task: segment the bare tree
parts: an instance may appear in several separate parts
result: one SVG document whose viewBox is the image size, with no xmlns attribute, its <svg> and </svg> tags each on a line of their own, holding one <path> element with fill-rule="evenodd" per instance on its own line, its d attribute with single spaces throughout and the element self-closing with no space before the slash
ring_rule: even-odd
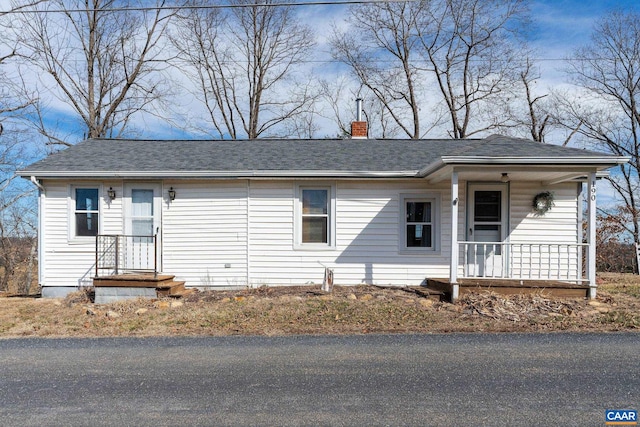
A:
<svg viewBox="0 0 640 427">
<path fill-rule="evenodd" d="M 449 134 L 455 138 L 465 138 L 474 134 L 510 125 L 509 118 L 491 113 L 497 105 L 504 103 L 506 94 L 510 93 L 518 82 L 520 65 L 520 54 L 515 36 L 521 20 L 526 18 L 525 0 L 439 0 L 431 2 L 428 14 L 424 14 L 419 26 L 422 52 L 437 81 L 438 88 L 449 114 Z"/>
<path fill-rule="evenodd" d="M 590 43 L 576 51 L 574 57 L 570 62 L 569 74 L 575 84 L 582 88 L 582 94 L 579 99 L 567 99 L 564 104 L 563 118 L 565 126 L 593 145 L 617 155 L 630 157 L 630 162 L 620 167 L 618 173 L 612 174 L 609 180 L 622 201 L 622 207 L 631 219 L 622 224 L 631 234 L 636 242 L 640 242 L 640 133 L 640 13 L 626 12 L 612 12 L 603 18 L 595 25 Z"/>
<path fill-rule="evenodd" d="M 335 57 L 348 65 L 361 84 L 370 90 L 380 101 L 399 127 L 409 138 L 420 138 L 436 126 L 444 125 L 453 138 L 464 138 L 481 132 L 514 126 L 510 116 L 496 112 L 496 106 L 506 107 L 508 95 L 512 93 L 519 80 L 520 56 L 517 32 L 526 16 L 525 0 L 425 0 L 420 2 L 405 2 L 362 5 L 351 8 L 348 20 L 351 29 L 347 32 L 337 32 L 332 39 Z M 427 130 L 421 128 L 421 120 L 428 109 L 431 128 Z M 436 90 L 427 91 L 425 86 L 432 81 Z"/>
<path fill-rule="evenodd" d="M 36 102 L 24 88 L 20 76 L 16 73 L 12 63 L 18 56 L 16 46 L 6 35 L 11 26 L 13 13 L 36 5 L 43 1 L 29 1 L 0 13 L 0 290 L 7 291 L 10 281 L 19 282 L 14 290 L 25 294 L 24 282 L 17 279 L 18 272 L 31 275 L 35 253 L 36 231 L 33 226 L 36 215 L 32 196 L 34 191 L 27 183 L 16 178 L 15 171 L 25 163 L 26 141 L 30 140 L 21 125 L 30 107 Z M 18 265 L 26 261 L 25 269 L 19 269 Z M 31 259 L 31 267 L 27 261 Z"/>
<path fill-rule="evenodd" d="M 154 114 L 153 103 L 165 94 L 168 88 L 163 83 L 159 70 L 165 63 L 161 41 L 172 13 L 162 8 L 137 10 L 122 8 L 123 3 L 116 0 L 50 0 L 37 8 L 38 13 L 23 14 L 14 18 L 15 38 L 19 52 L 29 64 L 31 73 L 43 73 L 50 78 L 41 89 L 69 107 L 79 117 L 88 138 L 121 136 L 130 126 L 133 116 L 137 113 L 145 112 Z M 69 145 L 70 143 L 59 138 L 40 120 L 35 123 L 51 144 Z M 149 6 L 148 2 L 139 2 L 144 6 Z M 159 1 L 158 6 L 164 5 L 164 1 Z M 131 1 L 124 6 L 132 6 Z"/>
<path fill-rule="evenodd" d="M 311 29 L 297 21 L 291 7 L 279 6 L 273 0 L 267 0 L 259 5 L 249 0 L 231 0 L 233 7 L 228 9 L 192 9 L 180 19 L 172 37 L 177 50 L 181 69 L 186 70 L 197 85 L 194 95 L 205 106 L 216 136 L 234 138 L 247 137 L 251 139 L 267 135 L 286 134 L 292 122 L 313 111 L 312 105 L 318 95 L 312 84 L 296 81 L 296 73 L 300 71 L 300 65 L 309 58 L 314 39 Z M 201 5 L 203 0 L 195 0 L 190 5 Z"/>
<path fill-rule="evenodd" d="M 419 2 L 391 2 L 356 6 L 351 8 L 347 20 L 349 31 L 335 31 L 332 38 L 333 56 L 348 65 L 358 81 L 374 95 L 395 123 L 407 137 L 417 139 L 421 137 L 419 96 L 421 75 L 415 63 L 418 56 L 418 23 L 424 11 L 425 3 Z"/>
<path fill-rule="evenodd" d="M 514 93 L 513 99 L 509 106 L 509 110 L 507 114 L 513 116 L 514 126 L 517 132 L 520 130 L 533 140 L 544 144 L 546 135 L 550 130 L 554 122 L 550 107 L 547 102 L 550 98 L 549 93 L 539 94 L 536 88 L 540 75 L 538 69 L 530 58 L 526 58 L 523 69 L 519 73 L 519 79 L 521 84 Z"/>
</svg>

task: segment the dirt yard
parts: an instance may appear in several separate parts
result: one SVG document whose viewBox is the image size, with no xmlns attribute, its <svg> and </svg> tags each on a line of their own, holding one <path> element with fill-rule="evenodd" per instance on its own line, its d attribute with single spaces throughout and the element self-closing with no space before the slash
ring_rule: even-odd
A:
<svg viewBox="0 0 640 427">
<path fill-rule="evenodd" d="M 465 296 L 455 304 L 431 300 L 409 289 L 376 287 L 372 286 L 342 287 L 336 286 L 331 294 L 324 294 L 319 287 L 276 287 L 228 291 L 197 292 L 182 299 L 139 300 L 100 305 L 93 304 L 85 292 L 78 292 L 63 299 L 0 297 L 0 337 L 50 337 L 246 335 L 334 334 L 399 333 L 601 331 L 640 331 L 640 276 L 603 273 L 597 299 L 592 301 L 548 298 L 543 294 L 504 297 L 489 292 Z"/>
</svg>

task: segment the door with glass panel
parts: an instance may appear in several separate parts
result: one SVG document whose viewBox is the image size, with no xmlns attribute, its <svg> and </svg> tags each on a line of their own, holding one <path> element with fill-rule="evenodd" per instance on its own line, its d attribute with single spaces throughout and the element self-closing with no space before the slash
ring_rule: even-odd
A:
<svg viewBox="0 0 640 427">
<path fill-rule="evenodd" d="M 160 228 L 161 190 L 159 184 L 126 184 L 124 194 L 124 227 L 126 236 L 122 244 L 123 258 L 126 266 L 125 270 L 133 272 L 160 271 Z"/>
<path fill-rule="evenodd" d="M 507 274 L 505 265 L 503 261 L 506 259 L 505 248 L 502 244 L 506 240 L 508 221 L 507 184 L 470 184 L 467 223 L 467 239 L 469 243 L 466 254 L 467 262 L 466 268 L 468 276 L 477 277 L 502 277 Z"/>
</svg>

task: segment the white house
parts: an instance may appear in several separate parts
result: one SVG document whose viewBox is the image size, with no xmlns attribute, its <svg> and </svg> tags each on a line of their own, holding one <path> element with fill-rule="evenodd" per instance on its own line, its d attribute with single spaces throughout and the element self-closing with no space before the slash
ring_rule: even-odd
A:
<svg viewBox="0 0 640 427">
<path fill-rule="evenodd" d="M 591 288 L 591 297 L 595 296 L 595 226 L 596 176 L 608 168 L 627 162 L 628 158 L 493 135 L 484 139 L 440 140 L 255 140 L 225 141 L 91 139 L 54 154 L 19 172 L 39 187 L 39 278 L 43 296 L 61 296 L 84 285 L 91 285 L 93 277 L 141 270 L 173 274 L 191 287 L 208 288 L 321 284 L 327 267 L 333 270 L 335 284 L 419 285 L 429 278 L 446 278 L 452 285 L 455 299 L 459 281 L 466 278 L 544 279 L 572 282 Z M 588 231 L 583 235 L 583 200 L 586 196 Z"/>
</svg>

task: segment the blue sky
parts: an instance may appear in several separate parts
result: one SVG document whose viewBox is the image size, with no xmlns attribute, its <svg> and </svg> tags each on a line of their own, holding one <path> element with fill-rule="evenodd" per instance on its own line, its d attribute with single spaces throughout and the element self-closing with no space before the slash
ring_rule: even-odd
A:
<svg viewBox="0 0 640 427">
<path fill-rule="evenodd" d="M 568 54 L 579 45 L 588 41 L 593 23 L 600 17 L 612 10 L 618 9 L 623 11 L 640 10 L 637 0 L 582 1 L 574 0 L 538 0 L 531 3 L 531 14 L 535 22 L 533 42 L 538 46 L 560 51 L 564 51 Z"/>
<path fill-rule="evenodd" d="M 588 42 L 593 25 L 598 19 L 611 10 L 640 11 L 640 0 L 581 1 L 577 0 L 532 0 L 530 4 L 532 23 L 529 42 L 537 49 L 542 74 L 541 78 L 548 87 L 562 83 L 566 80 L 560 70 L 564 64 L 563 59 L 570 56 L 575 49 Z M 300 7 L 297 11 L 301 21 L 309 23 L 314 29 L 320 39 L 319 48 L 326 50 L 311 59 L 328 58 L 325 41 L 333 23 L 339 20 L 347 12 L 347 5 L 334 6 L 326 5 L 322 6 Z M 47 120 L 50 124 L 55 123 L 68 141 L 73 142 L 81 140 L 83 136 L 82 122 L 65 107 L 61 108 L 52 99 L 49 105 L 51 109 Z M 135 126 L 140 131 L 129 136 L 145 138 L 188 138 L 193 136 L 159 119 L 153 117 L 136 121 Z M 341 67 L 333 63 L 314 66 L 318 71 L 334 75 Z M 335 134 L 335 124 L 329 123 L 327 127 L 319 132 L 319 136 Z M 34 157 L 41 157 L 44 153 L 40 152 Z"/>
<path fill-rule="evenodd" d="M 544 88 L 564 83 L 566 79 L 561 70 L 564 65 L 563 59 L 569 57 L 576 48 L 588 42 L 593 24 L 606 13 L 614 9 L 640 11 L 638 0 L 581 1 L 575 0 L 531 0 L 530 5 L 532 21 L 530 36 L 530 43 L 536 49 Z M 318 48 L 321 50 L 314 59 L 329 59 L 328 47 L 326 41 L 332 25 L 337 22 L 346 14 L 348 5 L 323 6 L 298 7 L 296 11 L 299 15 L 301 21 L 309 23 L 314 29 L 319 39 Z M 48 122 L 55 125 L 68 140 L 73 142 L 83 139 L 83 125 L 79 119 L 65 107 L 51 100 Z M 134 122 L 137 131 L 129 135 L 135 137 L 160 138 L 188 138 L 193 136 L 155 117 L 148 117 Z M 310 65 L 316 72 L 324 74 L 319 77 L 331 78 L 345 68 L 334 63 L 319 63 Z M 335 133 L 335 124 L 327 122 L 327 128 L 320 131 L 319 136 Z M 190 111 L 189 100 L 181 100 Z"/>
</svg>

